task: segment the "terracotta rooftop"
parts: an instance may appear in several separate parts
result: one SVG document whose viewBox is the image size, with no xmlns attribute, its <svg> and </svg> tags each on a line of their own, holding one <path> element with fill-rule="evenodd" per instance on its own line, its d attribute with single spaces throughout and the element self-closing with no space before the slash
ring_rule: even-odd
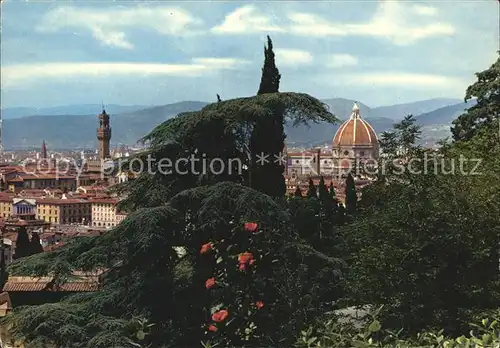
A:
<svg viewBox="0 0 500 348">
<path fill-rule="evenodd" d="M 91 292 L 99 290 L 99 277 L 104 271 L 94 272 L 95 273 L 74 272 L 74 275 L 80 278 L 71 279 L 67 282 L 58 286 L 52 286 L 53 277 L 40 277 L 10 276 L 3 288 L 3 291 L 10 292 L 28 292 L 49 291 L 72 292 Z"/>
<path fill-rule="evenodd" d="M 49 252 L 57 249 L 65 245 L 65 243 L 57 243 L 59 244 L 50 245 L 43 247 L 43 249 L 45 252 Z"/>
<path fill-rule="evenodd" d="M 13 282 L 9 281 L 3 286 L 3 291 L 10 292 L 30 292 L 47 291 L 70 292 L 90 292 L 97 291 L 99 287 L 97 282 L 70 282 L 63 284 L 58 287 L 50 287 L 49 284 L 50 280 L 44 280 L 38 281 L 28 280 L 23 282 L 21 281 L 17 282 Z"/>
<path fill-rule="evenodd" d="M 54 198 L 43 198 L 38 200 L 37 199 L 37 204 L 42 204 L 59 205 L 76 204 L 80 204 L 89 203 L 89 201 L 88 200 L 78 199 L 62 199 Z"/>
<path fill-rule="evenodd" d="M 372 146 L 376 145 L 378 141 L 377 136 L 371 125 L 364 120 L 360 118 L 353 118 L 355 119 L 350 119 L 342 124 L 338 130 L 333 140 L 333 147 L 346 146 L 352 146 L 356 145 L 365 146 Z"/>
<path fill-rule="evenodd" d="M 17 177 L 10 179 L 5 180 L 9 183 L 15 183 L 24 182 L 24 179 L 18 176 Z"/>
<path fill-rule="evenodd" d="M 117 204 L 119 201 L 117 199 L 113 198 L 107 198 L 104 197 L 100 198 L 95 198 L 88 200 L 92 203 L 109 204 Z"/>
<path fill-rule="evenodd" d="M 4 234 L 4 238 L 11 240 L 12 242 L 16 242 L 17 240 L 18 234 L 14 232 L 15 233 L 8 233 Z"/>
<path fill-rule="evenodd" d="M 4 194 L 0 194 L 0 202 L 12 202 L 14 196 Z"/>
</svg>

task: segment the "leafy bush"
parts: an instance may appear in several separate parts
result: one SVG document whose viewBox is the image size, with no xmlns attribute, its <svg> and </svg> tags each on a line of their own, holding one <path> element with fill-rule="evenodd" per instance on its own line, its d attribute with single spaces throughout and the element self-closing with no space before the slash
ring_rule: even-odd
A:
<svg viewBox="0 0 500 348">
<path fill-rule="evenodd" d="M 341 323 L 338 317 L 332 313 L 328 314 L 314 325 L 303 331 L 295 345 L 298 348 L 317 348 L 321 347 L 336 348 L 371 348 L 380 347 L 391 348 L 440 347 L 447 348 L 500 347 L 500 314 L 497 310 L 496 316 L 480 320 L 478 324 L 471 324 L 469 334 L 454 338 L 445 336 L 442 330 L 434 332 L 424 332 L 408 339 L 400 339 L 402 332 L 394 332 L 383 329 L 378 317 L 377 312 L 371 313 L 365 318 L 362 326 L 358 327 L 352 323 Z"/>
</svg>

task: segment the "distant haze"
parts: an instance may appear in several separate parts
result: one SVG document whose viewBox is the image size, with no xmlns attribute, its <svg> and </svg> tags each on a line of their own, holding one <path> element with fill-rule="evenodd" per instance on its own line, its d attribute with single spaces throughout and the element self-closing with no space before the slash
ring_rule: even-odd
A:
<svg viewBox="0 0 500 348">
<path fill-rule="evenodd" d="M 1 110 L 4 120 L 3 145 L 8 149 L 39 148 L 44 139 L 49 149 L 74 148 L 95 148 L 97 144 L 96 135 L 97 117 L 103 106 L 99 104 L 83 104 L 38 109 L 34 108 L 8 108 Z M 378 133 L 390 129 L 393 124 L 408 114 L 416 115 L 419 123 L 432 134 L 431 138 L 425 140 L 431 143 L 449 134 L 449 127 L 453 119 L 457 117 L 468 107 L 474 105 L 475 101 L 466 104 L 457 99 L 443 98 L 437 98 L 410 103 L 372 108 L 357 100 L 360 110 L 361 116 L 367 119 Z M 184 101 L 182 102 L 155 107 L 140 105 L 127 106 L 117 105 L 105 105 L 106 111 L 111 115 L 112 137 L 111 144 L 134 144 L 156 126 L 166 120 L 182 112 L 199 110 L 208 103 L 199 101 Z M 309 128 L 304 126 L 294 128 L 286 123 L 287 142 L 295 144 L 317 144 L 331 141 L 339 125 L 323 124 L 311 124 Z M 344 120 L 348 118 L 351 112 L 354 100 L 342 98 L 331 98 L 322 100 L 339 119 Z"/>
</svg>

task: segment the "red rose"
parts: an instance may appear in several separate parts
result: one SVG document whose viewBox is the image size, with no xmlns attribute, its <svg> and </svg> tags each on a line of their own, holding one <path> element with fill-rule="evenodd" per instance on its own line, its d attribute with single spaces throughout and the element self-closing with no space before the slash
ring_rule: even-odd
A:
<svg viewBox="0 0 500 348">
<path fill-rule="evenodd" d="M 239 270 L 242 271 L 246 270 L 247 266 L 247 265 L 251 265 L 254 263 L 253 254 L 249 252 L 245 252 L 245 253 L 240 254 L 238 258 L 239 264 Z"/>
<path fill-rule="evenodd" d="M 210 278 L 206 280 L 205 285 L 206 288 L 209 289 L 215 286 L 216 283 L 215 278 Z"/>
<path fill-rule="evenodd" d="M 229 314 L 227 310 L 221 310 L 217 312 L 215 312 L 212 316 L 212 320 L 215 322 L 221 322 L 225 320 Z"/>
<path fill-rule="evenodd" d="M 216 326 L 214 325 L 209 325 L 208 327 L 208 331 L 215 332 L 218 330 Z"/>
<path fill-rule="evenodd" d="M 213 247 L 213 243 L 210 242 L 202 245 L 200 253 L 203 254 L 204 254 L 210 251 Z"/>
<path fill-rule="evenodd" d="M 240 264 L 245 264 L 253 260 L 253 254 L 249 252 L 246 252 L 239 255 L 238 260 Z"/>
<path fill-rule="evenodd" d="M 258 228 L 258 224 L 254 222 L 248 222 L 244 224 L 244 229 L 248 232 L 255 232 Z"/>
<path fill-rule="evenodd" d="M 265 304 L 261 301 L 257 301 L 255 304 L 258 309 L 261 309 L 264 305 Z"/>
</svg>

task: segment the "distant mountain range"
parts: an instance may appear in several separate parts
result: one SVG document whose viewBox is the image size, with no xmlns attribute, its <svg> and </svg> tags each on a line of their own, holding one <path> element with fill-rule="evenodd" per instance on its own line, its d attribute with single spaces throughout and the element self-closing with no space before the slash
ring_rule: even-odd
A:
<svg viewBox="0 0 500 348">
<path fill-rule="evenodd" d="M 21 118 L 26 116 L 49 115 L 91 115 L 101 110 L 103 105 L 99 104 L 80 104 L 76 105 L 71 105 L 43 108 L 16 107 L 1 109 L 2 116 L 4 120 Z M 139 105 L 125 106 L 114 104 L 104 105 L 107 112 L 111 114 L 116 114 L 132 112 L 152 107 L 147 105 Z"/>
<path fill-rule="evenodd" d="M 7 149 L 36 148 L 45 140 L 49 149 L 88 148 L 96 148 L 97 115 L 101 110 L 101 105 L 89 104 L 64 106 L 44 109 L 24 108 L 7 108 L 1 111 L 4 118 L 3 143 Z M 357 102 L 360 109 L 361 116 L 367 119 L 377 132 L 391 129 L 393 124 L 408 114 L 416 114 L 420 124 L 433 133 L 431 139 L 426 138 L 425 142 L 432 142 L 446 137 L 451 121 L 475 103 L 471 102 L 466 104 L 457 99 L 433 99 L 411 103 L 371 108 L 361 102 Z M 181 112 L 196 111 L 208 104 L 198 101 L 184 101 L 177 103 L 152 107 L 138 105 L 134 106 L 106 105 L 106 111 L 111 115 L 112 137 L 111 144 L 134 144 L 157 125 Z M 302 145 L 318 144 L 330 142 L 339 125 L 321 124 L 311 124 L 309 128 L 304 126 L 294 128 L 286 124 L 287 142 Z M 345 120 L 350 116 L 354 100 L 341 98 L 323 100 L 340 120 Z"/>
</svg>

